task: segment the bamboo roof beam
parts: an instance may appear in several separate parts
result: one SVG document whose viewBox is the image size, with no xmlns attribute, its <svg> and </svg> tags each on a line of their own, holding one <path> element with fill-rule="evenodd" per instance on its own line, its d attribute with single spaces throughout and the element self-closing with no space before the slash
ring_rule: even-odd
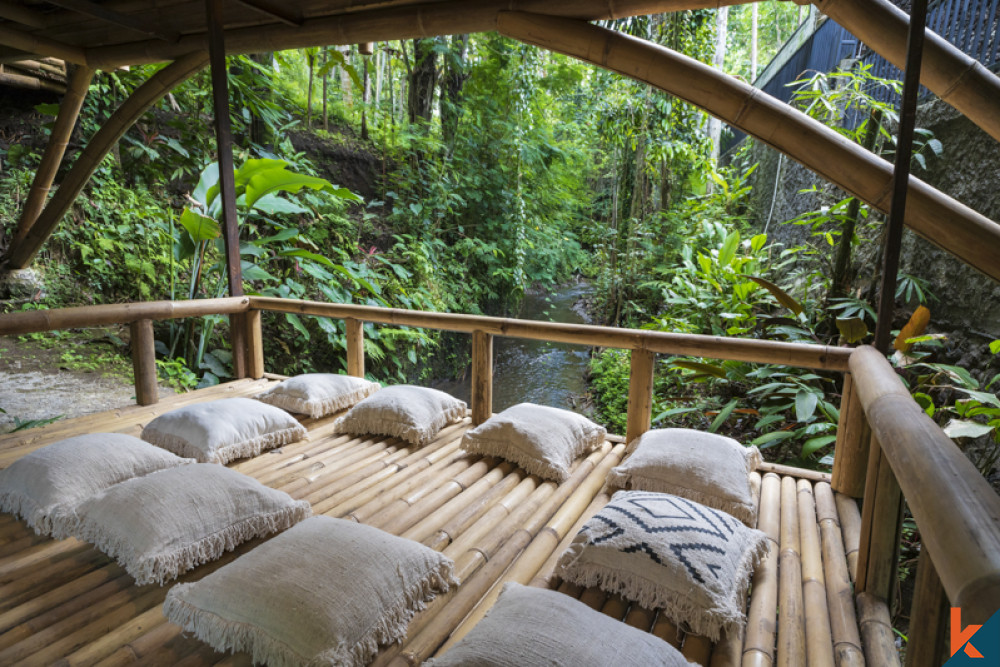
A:
<svg viewBox="0 0 1000 667">
<path fill-rule="evenodd" d="M 322 45 L 340 45 L 496 30 L 497 12 L 512 9 L 544 12 L 551 15 L 589 20 L 613 19 L 655 13 L 707 8 L 736 4 L 742 0 L 619 0 L 613 3 L 603 0 L 484 0 L 473 3 L 462 0 L 449 0 L 418 5 L 391 7 L 307 19 L 299 26 L 260 25 L 225 30 L 226 53 L 254 53 Z M 104 69 L 167 60 L 189 52 L 207 49 L 207 34 L 200 32 L 184 36 L 172 44 L 149 40 L 89 48 L 86 56 L 94 66 Z"/>
<path fill-rule="evenodd" d="M 54 92 L 60 94 L 66 93 L 66 85 L 58 82 L 6 71 L 0 71 L 0 84 L 31 90 L 42 90 Z"/>
<path fill-rule="evenodd" d="M 20 242 L 10 248 L 8 256 L 2 264 L 8 269 L 22 269 L 28 266 L 76 199 L 100 163 L 132 125 L 154 104 L 176 86 L 206 66 L 208 58 L 206 53 L 199 52 L 186 55 L 157 72 L 131 94 L 90 140 L 35 223 Z"/>
<path fill-rule="evenodd" d="M 119 12 L 102 5 L 86 0 L 47 0 L 57 6 L 85 16 L 96 18 L 102 21 L 165 41 L 175 41 L 179 35 L 166 33 L 147 23 L 130 15 Z"/>
<path fill-rule="evenodd" d="M 80 47 L 39 35 L 34 34 L 0 23 L 0 45 L 22 50 L 28 54 L 42 54 L 46 56 L 52 56 L 75 64 L 88 65 L 84 49 Z"/>
<path fill-rule="evenodd" d="M 297 14 L 285 7 L 270 3 L 265 0 L 236 0 L 237 3 L 252 9 L 268 17 L 275 19 L 288 26 L 297 27 L 301 26 L 303 20 Z"/>
<path fill-rule="evenodd" d="M 0 0 L 0 18 L 1 18 L 33 28 L 45 28 L 47 24 L 45 15 L 41 12 L 30 8 L 18 2 L 14 2 L 10 0 Z"/>
<path fill-rule="evenodd" d="M 995 139 L 1000 141 L 1000 79 L 975 59 L 966 54 L 929 28 L 925 34 L 921 81 L 926 87 L 963 114 Z M 885 0 L 814 0 L 818 9 L 844 27 L 893 64 L 902 69 L 905 65 L 909 17 L 904 11 Z"/>
<path fill-rule="evenodd" d="M 699 107 L 768 144 L 881 211 L 888 211 L 892 190 L 893 166 L 803 113 L 753 87 L 693 59 L 659 45 L 576 20 L 515 12 L 502 12 L 498 18 L 498 30 L 506 36 L 581 59 L 651 85 Z M 995 280 L 1000 280 L 1000 225 L 911 175 L 905 223 L 912 230 Z"/>
</svg>

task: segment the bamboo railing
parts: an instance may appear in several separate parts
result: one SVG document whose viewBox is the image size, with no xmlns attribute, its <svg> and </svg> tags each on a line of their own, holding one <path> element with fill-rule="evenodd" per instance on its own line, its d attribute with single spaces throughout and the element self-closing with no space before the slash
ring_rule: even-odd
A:
<svg viewBox="0 0 1000 667">
<path fill-rule="evenodd" d="M 650 428 L 653 370 L 657 353 L 779 364 L 846 373 L 832 483 L 839 503 L 864 495 L 856 567 L 848 549 L 848 566 L 854 571 L 861 635 L 871 651 L 884 642 L 887 602 L 892 596 L 903 498 L 907 500 L 926 547 L 921 557 L 911 618 L 921 629 L 921 638 L 908 649 L 907 665 L 932 664 L 942 654 L 946 603 L 961 607 L 964 623 L 984 623 L 1000 606 L 1000 498 L 967 458 L 913 400 L 884 357 L 871 346 L 852 349 L 779 342 L 384 308 L 250 296 L 190 301 L 122 304 L 0 314 L 0 336 L 122 323 L 130 324 L 138 403 L 157 402 L 152 321 L 219 314 L 240 315 L 232 320 L 245 325 L 247 374 L 258 379 L 265 374 L 260 316 L 264 310 L 345 320 L 348 374 L 365 375 L 363 322 L 471 333 L 473 378 L 471 403 L 473 423 L 481 423 L 492 414 L 492 343 L 494 335 L 632 350 L 626 439 L 634 438 Z M 819 548 L 826 549 L 840 533 L 821 519 L 832 512 L 834 498 L 828 490 L 816 499 L 823 536 L 796 529 L 803 521 L 790 514 L 774 520 L 773 537 L 781 552 L 778 561 L 815 563 Z M 762 566 L 763 577 L 775 566 L 782 577 L 801 576 L 801 585 L 785 589 L 803 591 L 803 596 L 782 600 L 782 608 L 797 608 L 823 597 L 822 582 L 813 567 L 780 567 L 778 562 Z M 777 627 L 777 640 L 797 653 L 802 646 L 827 642 L 807 625 L 784 624 Z M 832 618 L 838 656 L 858 645 L 840 616 Z M 769 493 L 791 495 L 802 491 L 787 483 Z"/>
</svg>

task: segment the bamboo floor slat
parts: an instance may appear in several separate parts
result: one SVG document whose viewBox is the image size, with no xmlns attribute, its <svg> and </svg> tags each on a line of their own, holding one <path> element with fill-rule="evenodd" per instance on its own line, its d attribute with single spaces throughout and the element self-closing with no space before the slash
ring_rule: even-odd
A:
<svg viewBox="0 0 1000 667">
<path fill-rule="evenodd" d="M 487 614 L 506 582 L 551 587 L 633 627 L 650 632 L 679 648 L 688 659 L 706 667 L 790 664 L 861 665 L 893 655 L 892 634 L 884 628 L 887 612 L 878 600 L 866 599 L 856 606 L 852 591 L 860 522 L 856 502 L 832 491 L 824 475 L 772 465 L 750 478 L 760 509 L 758 527 L 768 535 L 772 549 L 756 572 L 747 602 L 748 626 L 713 646 L 706 638 L 686 633 L 655 609 L 645 609 L 614 595 L 561 582 L 553 573 L 559 556 L 583 524 L 609 500 L 602 483 L 608 470 L 620 460 L 625 446 L 618 437 L 575 465 L 569 480 L 560 485 L 541 480 L 504 461 L 465 454 L 458 446 L 470 420 L 447 427 L 428 446 L 416 447 L 397 439 L 334 434 L 333 417 L 301 420 L 309 430 L 308 439 L 230 465 L 235 469 L 313 505 L 314 512 L 363 522 L 420 542 L 453 557 L 462 585 L 433 601 L 412 620 L 405 642 L 384 648 L 374 665 L 412 665 L 447 650 Z M 137 586 L 114 561 L 82 542 L 45 540 L 8 515 L 0 515 L 0 664 L 119 665 L 250 665 L 247 655 L 223 655 L 186 634 L 163 617 L 160 607 L 169 587 Z M 194 402 L 259 393 L 272 380 L 239 381 L 165 399 L 154 406 L 131 406 L 0 437 L 0 468 L 43 445 L 81 433 L 107 431 L 138 434 L 145 422 L 171 409 Z M 194 581 L 261 543 L 256 540 L 181 577 Z"/>
</svg>

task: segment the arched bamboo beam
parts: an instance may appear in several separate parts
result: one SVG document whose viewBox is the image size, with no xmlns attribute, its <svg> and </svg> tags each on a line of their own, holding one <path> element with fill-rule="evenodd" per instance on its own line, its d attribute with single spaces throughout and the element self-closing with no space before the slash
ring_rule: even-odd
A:
<svg viewBox="0 0 1000 667">
<path fill-rule="evenodd" d="M 981 64 L 928 28 L 925 34 L 921 72 L 921 83 L 1000 142 L 1000 79 Z M 909 18 L 906 13 L 886 0 L 814 0 L 818 9 L 841 25 L 893 64 L 902 69 L 905 63 Z"/>
<path fill-rule="evenodd" d="M 506 11 L 498 16 L 498 30 L 503 34 L 531 44 L 569 55 L 655 86 L 705 110 L 776 148 L 826 179 L 884 212 L 889 208 L 893 175 L 892 165 L 860 147 L 826 126 L 763 92 L 695 60 L 661 46 L 576 20 Z M 911 176 L 905 222 L 914 231 L 994 279 L 1000 281 L 1000 225 Z"/>
<path fill-rule="evenodd" d="M 692 9 L 714 8 L 740 3 L 744 0 L 560 0 L 483 0 L 475 2 L 464 0 L 449 1 L 381 8 L 303 20 L 300 25 L 260 25 L 227 30 L 225 36 L 226 53 L 255 53 L 321 45 L 352 44 L 496 30 L 497 12 L 509 10 L 544 12 L 549 15 L 590 20 L 600 20 Z M 87 63 L 102 69 L 166 60 L 191 51 L 208 49 L 206 33 L 184 35 L 175 43 L 165 44 L 157 40 L 146 40 L 86 49 Z"/>
<path fill-rule="evenodd" d="M 208 55 L 198 51 L 182 57 L 157 72 L 138 88 L 112 115 L 88 143 L 39 217 L 20 243 L 12 246 L 5 264 L 7 269 L 22 269 L 27 267 L 76 199 L 102 160 L 134 123 L 155 103 L 176 86 L 206 66 Z"/>
</svg>

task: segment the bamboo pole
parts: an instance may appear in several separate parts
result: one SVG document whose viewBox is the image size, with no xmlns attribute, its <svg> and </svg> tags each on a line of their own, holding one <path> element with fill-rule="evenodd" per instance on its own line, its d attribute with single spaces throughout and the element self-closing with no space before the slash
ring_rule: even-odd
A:
<svg viewBox="0 0 1000 667">
<path fill-rule="evenodd" d="M 137 404 L 145 406 L 157 403 L 159 399 L 159 391 L 156 365 L 155 360 L 155 343 L 152 320 L 144 319 L 130 323 L 130 342 Z"/>
<path fill-rule="evenodd" d="M 898 667 L 900 662 L 888 609 L 885 601 L 867 592 L 860 592 L 857 597 L 858 617 L 865 650 L 865 655 L 869 664 L 881 667 Z"/>
<path fill-rule="evenodd" d="M 163 614 L 161 606 L 157 605 L 128 620 L 97 639 L 77 649 L 59 661 L 60 667 L 90 667 L 113 652 L 120 647 L 140 637 L 145 633 L 156 628 L 169 628 L 170 626 Z"/>
<path fill-rule="evenodd" d="M 605 602 L 601 609 L 601 612 L 617 621 L 622 621 L 629 607 L 629 602 L 619 594 L 611 594 Z"/>
<path fill-rule="evenodd" d="M 36 172 L 16 230 L 10 241 L 10 247 L 15 247 L 21 243 L 37 219 L 43 208 L 63 158 L 95 71 L 85 65 L 76 68 L 71 76 L 54 125 L 39 166 Z"/>
<path fill-rule="evenodd" d="M 925 32 L 920 82 L 1000 142 L 1000 80 L 973 57 L 966 54 L 929 29 Z M 905 66 L 909 17 L 905 12 L 885 0 L 815 0 L 817 8 L 843 26 L 876 52 L 901 69 Z"/>
<path fill-rule="evenodd" d="M 805 627 L 806 637 L 806 652 L 810 667 L 834 667 L 833 644 L 822 559 L 822 552 L 812 484 L 806 480 L 799 480 L 796 485 L 797 489 L 800 541 L 802 560 L 802 572 Z"/>
<path fill-rule="evenodd" d="M 630 443 L 649 430 L 651 422 L 653 394 L 653 384 L 655 365 L 655 353 L 647 350 L 635 349 L 631 353 L 626 435 L 626 442 Z"/>
<path fill-rule="evenodd" d="M 828 484 L 821 483 L 814 486 L 817 516 L 819 523 L 823 556 L 824 575 L 827 591 L 827 601 L 835 659 L 838 667 L 863 667 L 865 662 L 854 603 L 854 594 L 847 568 L 837 510 L 832 491 Z"/>
<path fill-rule="evenodd" d="M 770 462 L 762 461 L 757 467 L 757 472 L 764 473 L 772 472 L 780 476 L 789 476 L 799 479 L 803 479 L 815 482 L 825 482 L 829 483 L 831 480 L 831 474 L 820 471 L 812 470 Z"/>
<path fill-rule="evenodd" d="M 651 630 L 651 634 L 665 641 L 678 650 L 681 648 L 681 633 L 677 627 L 665 614 L 662 610 L 660 610 Z"/>
<path fill-rule="evenodd" d="M 481 461 L 474 463 L 461 452 L 453 459 L 446 459 L 439 464 L 447 464 L 435 470 L 430 468 L 423 476 L 416 476 L 409 481 L 408 487 L 403 494 L 396 492 L 383 494 L 378 498 L 347 515 L 356 520 L 396 534 L 395 530 L 386 530 L 385 525 L 404 529 L 410 526 L 407 522 L 419 520 L 420 516 L 415 519 L 408 515 L 416 506 L 425 509 L 424 500 L 438 501 L 436 491 L 444 486 L 446 491 L 457 489 L 454 494 L 461 490 L 462 484 L 454 480 L 467 478 L 466 473 L 482 475 L 489 468 Z"/>
<path fill-rule="evenodd" d="M 852 582 L 856 580 L 857 567 L 861 528 L 861 518 L 857 503 L 853 498 L 837 493 L 835 499 L 840 526 L 843 536 L 844 548 L 849 570 L 850 577 Z"/>
<path fill-rule="evenodd" d="M 30 54 L 40 54 L 53 57 L 82 66 L 89 66 L 85 49 L 74 45 L 47 37 L 43 35 L 35 34 L 12 27 L 8 24 L 1 24 L 0 29 L 0 45 L 11 47 Z"/>
<path fill-rule="evenodd" d="M 780 667 L 798 667 L 806 663 L 805 617 L 803 602 L 802 570 L 796 484 L 794 479 L 789 476 L 781 479 L 780 515 L 779 594 L 780 613 L 778 617 L 778 631 L 776 664 Z"/>
<path fill-rule="evenodd" d="M 379 323 L 471 333 L 478 329 L 488 334 L 590 346 L 613 347 L 623 349 L 642 349 L 657 353 L 727 359 L 757 363 L 772 363 L 830 370 L 845 370 L 852 350 L 836 347 L 774 341 L 672 333 L 612 327 L 522 320 L 449 313 L 443 313 L 252 296 L 251 305 L 257 309 L 326 317 L 349 318 Z"/>
<path fill-rule="evenodd" d="M 262 313 L 258 310 L 248 310 L 245 315 L 246 328 L 247 376 L 253 379 L 262 379 L 265 372 L 265 365 L 262 330 Z"/>
<path fill-rule="evenodd" d="M 949 656 L 946 651 L 947 641 L 945 635 L 949 620 L 949 605 L 947 597 L 927 551 L 922 549 L 918 561 L 908 633 L 909 640 L 906 649 L 906 667 L 937 667 L 945 663 Z"/>
<path fill-rule="evenodd" d="M 493 488 L 476 501 L 472 501 L 458 511 L 455 516 L 445 522 L 431 535 L 421 540 L 424 545 L 439 551 L 445 548 L 472 526 L 478 523 L 488 514 L 507 516 L 512 507 L 533 492 L 539 482 L 538 478 L 526 475 L 521 469 L 515 469 Z M 486 519 L 486 525 L 492 524 L 492 520 Z"/>
<path fill-rule="evenodd" d="M 903 497 L 897 481 L 877 439 L 872 436 L 865 498 L 862 505 L 860 538 L 856 579 L 856 587 L 859 592 L 867 592 L 884 600 L 893 600 L 897 584 L 896 577 L 903 512 Z"/>
<path fill-rule="evenodd" d="M 8 268 L 22 269 L 28 266 L 76 199 L 100 163 L 132 125 L 154 104 L 176 86 L 203 68 L 207 60 L 206 53 L 198 52 L 183 56 L 154 74 L 134 92 L 112 115 L 96 134 L 91 138 L 62 182 L 59 188 L 20 243 L 11 247 L 8 257 Z"/>
<path fill-rule="evenodd" d="M 893 175 L 892 165 L 805 114 L 755 88 L 695 60 L 655 44 L 579 21 L 517 12 L 503 12 L 497 17 L 498 29 L 501 34 L 589 62 L 659 88 L 701 108 L 745 132 L 759 138 L 841 188 L 884 212 L 888 211 Z M 994 279 L 1000 279 L 1000 225 L 915 178 L 910 177 L 905 224 L 918 234 Z"/>
<path fill-rule="evenodd" d="M 347 371 L 348 375 L 356 377 L 364 378 L 365 374 L 364 334 L 362 323 L 357 319 L 349 317 L 345 319 L 346 339 Z"/>
<path fill-rule="evenodd" d="M 734 633 L 723 629 L 720 639 L 713 648 L 711 658 L 710 667 L 737 667 L 741 664 L 741 660 L 743 643 L 743 628 Z"/>
<path fill-rule="evenodd" d="M 864 485 L 869 454 L 870 431 L 864 412 L 854 388 L 852 373 L 845 373 L 834 457 L 832 486 L 834 490 L 855 498 L 861 498 L 864 494 Z"/>
<path fill-rule="evenodd" d="M 67 91 L 67 86 L 61 83 L 43 78 L 6 71 L 0 71 L 0 83 L 7 86 L 31 90 L 42 90 L 64 95 Z"/>
<path fill-rule="evenodd" d="M 710 663 L 712 652 L 712 644 L 710 640 L 705 637 L 697 635 L 687 634 L 682 645 L 682 654 L 684 658 L 693 663 L 707 667 Z"/>
<path fill-rule="evenodd" d="M 600 611 L 608 597 L 607 593 L 598 587 L 592 586 L 584 590 L 580 597 L 580 601 L 596 611 Z M 679 639 L 675 648 L 680 648 L 680 643 Z"/>
<path fill-rule="evenodd" d="M 493 413 L 492 403 L 493 385 L 493 336 L 480 330 L 474 330 L 472 336 L 472 370 L 471 393 L 471 409 L 472 425 L 477 426 L 483 423 L 491 417 Z"/>
<path fill-rule="evenodd" d="M 780 545 L 781 481 L 777 475 L 769 473 L 762 476 L 760 506 L 758 513 L 758 529 L 767 534 L 769 545 L 768 553 L 756 569 L 753 576 L 742 662 L 743 667 L 770 667 L 775 659 L 776 618 L 778 597 L 778 566 Z"/>
</svg>

